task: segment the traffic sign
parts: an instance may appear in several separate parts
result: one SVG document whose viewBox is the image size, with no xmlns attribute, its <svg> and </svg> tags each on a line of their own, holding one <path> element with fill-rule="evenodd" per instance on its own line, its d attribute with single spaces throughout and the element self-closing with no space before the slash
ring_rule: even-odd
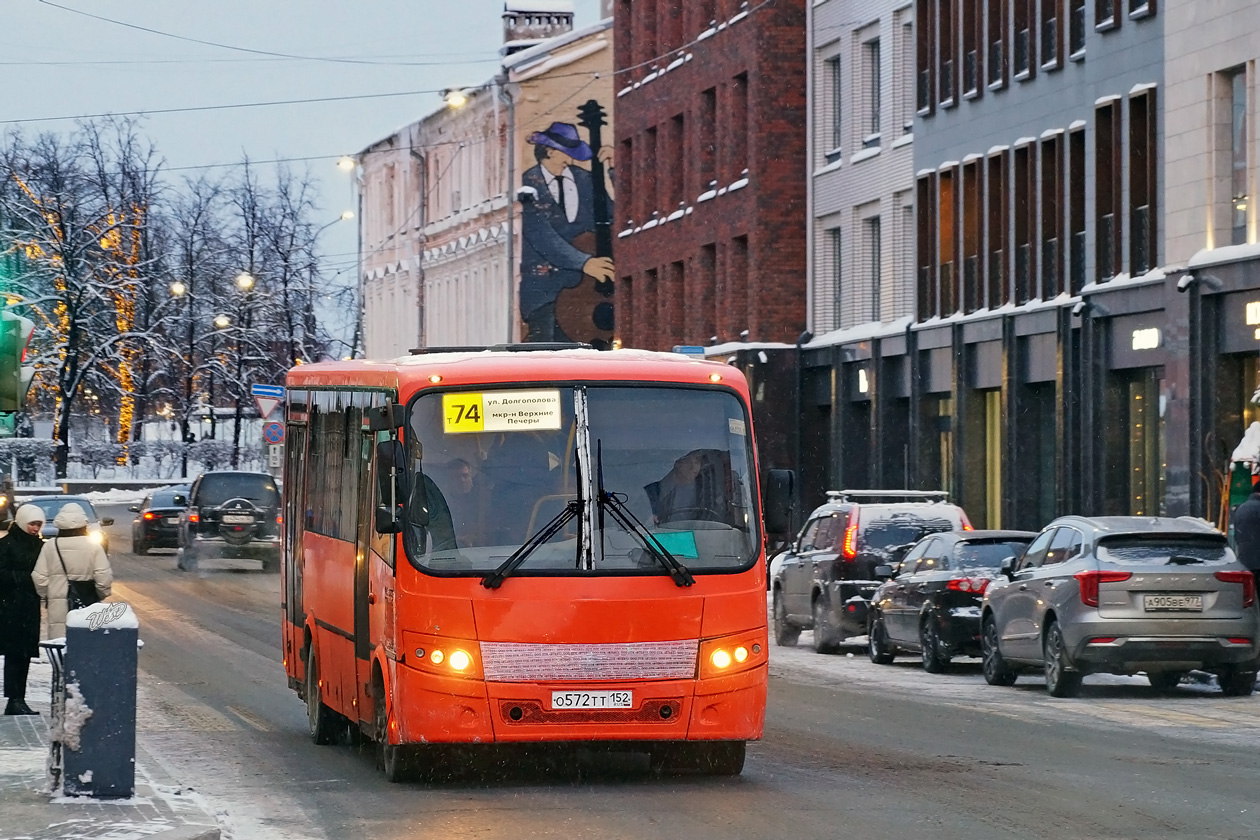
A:
<svg viewBox="0 0 1260 840">
<path fill-rule="evenodd" d="M 283 442 L 284 438 L 284 426 L 277 422 L 267 422 L 263 428 L 263 438 L 269 444 L 279 444 Z"/>
<path fill-rule="evenodd" d="M 693 355 L 704 356 L 706 348 L 702 346 L 686 345 L 675 345 L 673 348 L 673 352 L 687 355 Z"/>
<path fill-rule="evenodd" d="M 255 400 L 259 410 L 260 416 L 264 420 L 271 416 L 274 411 L 280 404 L 282 400 L 270 397 L 255 396 Z"/>
<path fill-rule="evenodd" d="M 251 387 L 251 394 L 256 397 L 260 396 L 276 398 L 282 400 L 285 395 L 285 391 L 284 386 L 259 384 L 253 384 Z"/>
<path fill-rule="evenodd" d="M 283 448 L 280 444 L 272 444 L 268 446 L 268 463 L 269 467 L 278 467 L 282 466 Z"/>
</svg>

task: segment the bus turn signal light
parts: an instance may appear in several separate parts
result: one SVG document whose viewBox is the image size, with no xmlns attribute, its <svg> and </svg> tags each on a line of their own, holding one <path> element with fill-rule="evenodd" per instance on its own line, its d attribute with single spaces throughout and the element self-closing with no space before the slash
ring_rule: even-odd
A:
<svg viewBox="0 0 1260 840">
<path fill-rule="evenodd" d="M 741 672 L 765 663 L 767 658 L 764 637 L 765 631 L 761 630 L 737 635 L 702 641 L 700 653 L 700 678 L 709 678 Z"/>
</svg>

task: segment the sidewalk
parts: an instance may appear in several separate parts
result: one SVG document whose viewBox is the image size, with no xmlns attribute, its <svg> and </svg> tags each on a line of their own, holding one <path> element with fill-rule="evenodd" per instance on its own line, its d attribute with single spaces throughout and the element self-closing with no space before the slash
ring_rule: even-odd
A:
<svg viewBox="0 0 1260 840">
<path fill-rule="evenodd" d="M 0 840 L 141 840 L 220 840 L 220 829 L 194 792 L 165 777 L 160 765 L 137 744 L 135 794 L 127 800 L 104 800 L 50 795 L 47 786 L 45 763 L 49 754 L 48 714 L 50 703 L 51 666 L 44 660 L 32 663 L 27 700 L 40 716 L 0 716 L 0 836 Z"/>
</svg>

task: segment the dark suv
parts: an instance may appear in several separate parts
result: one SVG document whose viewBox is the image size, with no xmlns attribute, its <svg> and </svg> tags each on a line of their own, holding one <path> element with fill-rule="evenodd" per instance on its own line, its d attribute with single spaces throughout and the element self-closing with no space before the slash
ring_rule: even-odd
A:
<svg viewBox="0 0 1260 840">
<path fill-rule="evenodd" d="M 264 473 L 224 471 L 204 473 L 195 480 L 188 498 L 188 507 L 181 517 L 177 567 L 182 570 L 193 570 L 201 558 L 210 556 L 260 559 L 264 570 L 278 569 L 280 556 L 280 496 L 274 476 Z"/>
<path fill-rule="evenodd" d="M 794 543 L 772 560 L 770 570 L 775 634 L 778 645 L 794 645 L 801 631 L 812 628 L 817 652 L 833 652 L 844 639 L 866 633 L 869 601 L 880 583 L 875 574 L 875 566 L 895 565 L 920 538 L 930 533 L 971 529 L 963 509 L 948 502 L 946 493 L 934 491 L 881 490 L 877 491 L 828 491 L 828 501 L 812 512 Z"/>
</svg>

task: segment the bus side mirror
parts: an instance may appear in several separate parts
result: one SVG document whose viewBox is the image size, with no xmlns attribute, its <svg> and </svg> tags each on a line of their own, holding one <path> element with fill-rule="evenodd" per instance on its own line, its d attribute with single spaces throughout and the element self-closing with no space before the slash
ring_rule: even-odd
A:
<svg viewBox="0 0 1260 840">
<path fill-rule="evenodd" d="M 770 469 L 768 473 L 763 504 L 764 525 L 768 534 L 787 534 L 791 528 L 791 516 L 795 501 L 795 475 L 792 470 Z"/>
<path fill-rule="evenodd" d="M 364 412 L 368 430 L 374 433 L 385 431 L 391 431 L 402 427 L 405 423 L 405 408 L 402 404 L 392 404 L 370 408 Z"/>
<path fill-rule="evenodd" d="M 380 505 L 375 508 L 374 525 L 375 531 L 379 534 L 393 534 L 400 533 L 402 529 L 401 523 L 387 505 Z"/>
</svg>

